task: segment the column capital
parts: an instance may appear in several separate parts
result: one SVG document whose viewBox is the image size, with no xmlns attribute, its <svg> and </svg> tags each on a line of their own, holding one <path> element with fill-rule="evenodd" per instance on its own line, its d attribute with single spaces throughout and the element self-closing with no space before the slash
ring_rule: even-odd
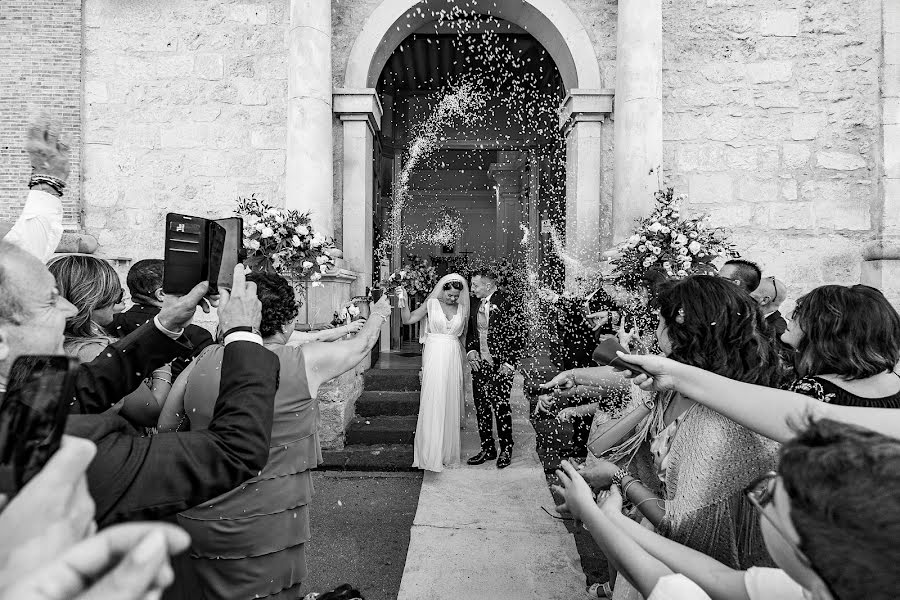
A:
<svg viewBox="0 0 900 600">
<path fill-rule="evenodd" d="M 366 121 L 373 133 L 380 130 L 383 113 L 383 109 L 376 90 L 372 88 L 355 89 L 343 88 L 335 88 L 333 92 L 333 112 L 343 121 Z"/>
<path fill-rule="evenodd" d="M 597 121 L 601 122 L 613 112 L 613 100 L 616 93 L 611 89 L 571 89 L 563 100 L 560 106 L 559 124 L 561 129 L 568 130 L 575 122 L 584 121 Z"/>
</svg>

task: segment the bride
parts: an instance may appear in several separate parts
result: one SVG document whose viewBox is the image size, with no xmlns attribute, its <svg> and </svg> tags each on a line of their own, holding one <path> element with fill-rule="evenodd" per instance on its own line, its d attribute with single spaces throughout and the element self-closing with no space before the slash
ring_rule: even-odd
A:
<svg viewBox="0 0 900 600">
<path fill-rule="evenodd" d="M 446 466 L 458 464 L 460 454 L 460 418 L 464 407 L 463 350 L 469 314 L 469 291 L 465 280 L 460 274 L 450 274 L 441 279 L 422 306 L 410 311 L 404 290 L 402 294 L 401 311 L 403 324 L 411 324 L 425 320 L 420 339 L 424 346 L 422 363 L 423 369 L 419 412 L 414 445 L 414 461 L 412 466 L 439 473 Z"/>
</svg>

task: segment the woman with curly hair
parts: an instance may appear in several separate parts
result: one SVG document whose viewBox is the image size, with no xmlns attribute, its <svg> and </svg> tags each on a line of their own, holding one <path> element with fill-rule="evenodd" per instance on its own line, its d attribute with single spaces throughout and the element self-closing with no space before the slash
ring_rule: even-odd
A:
<svg viewBox="0 0 900 600">
<path fill-rule="evenodd" d="M 613 481 L 620 484 L 626 496 L 657 531 L 669 538 L 704 553 L 737 570 L 770 563 L 752 507 L 741 492 L 751 481 L 775 467 L 778 445 L 675 392 L 658 396 L 649 417 L 631 440 L 618 448 L 640 448 L 653 473 L 642 480 L 635 476 L 634 454 L 629 452 L 626 469 L 609 460 L 596 460 L 582 473 L 595 489 L 607 489 Z M 659 309 L 658 344 L 664 356 L 737 380 L 769 387 L 779 384 L 779 357 L 756 304 L 749 294 L 725 279 L 702 274 L 662 283 L 657 290 L 656 301 Z M 590 382 L 590 368 L 562 374 L 546 385 L 556 385 L 569 377 L 579 384 Z M 613 598 L 635 598 L 638 594 L 620 576 Z"/>
<path fill-rule="evenodd" d="M 176 586 L 185 598 L 229 598 L 249 600 L 255 598 L 298 598 L 300 586 L 306 575 L 305 544 L 310 539 L 309 506 L 313 490 L 311 472 L 322 459 L 317 429 L 319 410 L 317 396 L 322 384 L 350 370 L 366 358 L 379 337 L 380 328 L 391 308 L 386 300 L 374 306 L 371 319 L 353 323 L 359 333 L 352 339 L 329 342 L 311 342 L 298 347 L 287 345 L 299 311 L 293 287 L 280 275 L 252 272 L 246 280 L 256 284 L 262 310 L 260 332 L 266 347 L 277 355 L 280 361 L 279 386 L 276 394 L 268 463 L 258 475 L 235 489 L 178 515 L 178 523 L 192 535 L 190 561 L 181 561 L 177 567 L 189 571 L 178 576 Z M 178 376 L 159 424 L 161 430 L 206 429 L 211 419 L 219 391 L 223 345 L 210 345 Z"/>
<path fill-rule="evenodd" d="M 795 350 L 795 367 L 797 378 L 787 389 L 833 404 L 875 408 L 900 408 L 900 378 L 894 370 L 900 358 L 900 316 L 878 289 L 864 285 L 824 285 L 813 290 L 799 299 L 781 340 Z"/>
</svg>

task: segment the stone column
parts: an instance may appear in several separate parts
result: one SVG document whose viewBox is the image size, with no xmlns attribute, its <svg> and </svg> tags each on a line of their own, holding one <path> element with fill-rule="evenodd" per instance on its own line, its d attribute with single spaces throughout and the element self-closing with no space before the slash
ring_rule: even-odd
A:
<svg viewBox="0 0 900 600">
<path fill-rule="evenodd" d="M 332 44 L 331 3 L 327 0 L 290 0 L 290 27 L 288 37 L 288 113 L 286 167 L 286 208 L 310 213 L 313 226 L 327 236 L 334 236 L 333 193 L 332 85 L 331 48 Z"/>
<path fill-rule="evenodd" d="M 352 90 L 348 89 L 337 89 L 334 93 L 334 112 L 341 120 L 343 132 L 343 167 L 342 178 L 344 259 L 347 267 L 359 275 L 351 287 L 353 295 L 363 294 L 366 286 L 371 285 L 373 269 L 373 215 L 374 193 L 374 138 L 381 125 L 382 109 L 375 89 Z"/>
<path fill-rule="evenodd" d="M 599 260 L 600 250 L 610 243 L 608 227 L 603 224 L 609 220 L 609 207 L 604 207 L 602 194 L 603 167 L 602 162 L 604 121 L 612 111 L 612 92 L 603 90 L 586 90 L 572 89 L 563 102 L 560 115 L 560 125 L 564 132 L 566 141 L 566 249 L 587 264 L 592 264 Z"/>
<path fill-rule="evenodd" d="M 633 229 L 635 218 L 646 216 L 653 204 L 653 195 L 660 185 L 659 171 L 662 166 L 662 21 L 661 0 L 619 0 L 618 5 L 614 126 L 614 172 L 612 226 L 614 243 L 625 239 Z"/>
<path fill-rule="evenodd" d="M 879 206 L 873 207 L 873 215 L 877 228 L 877 238 L 862 251 L 861 282 L 881 289 L 894 306 L 900 308 L 900 51 L 900 5 L 896 2 L 883 2 L 883 22 L 884 56 L 881 79 L 882 125 L 882 142 L 881 155 L 884 161 L 881 180 Z"/>
</svg>

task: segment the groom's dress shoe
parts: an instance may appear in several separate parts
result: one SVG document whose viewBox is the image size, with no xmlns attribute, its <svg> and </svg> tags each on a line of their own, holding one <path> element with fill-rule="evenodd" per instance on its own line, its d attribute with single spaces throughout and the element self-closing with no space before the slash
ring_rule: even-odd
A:
<svg viewBox="0 0 900 600">
<path fill-rule="evenodd" d="M 497 468 L 502 469 L 510 465 L 511 461 L 511 450 L 505 450 L 500 452 L 499 456 L 497 459 Z"/>
<path fill-rule="evenodd" d="M 497 456 L 496 451 L 487 451 L 483 450 L 467 460 L 467 465 L 479 465 L 484 463 L 490 460 L 494 460 Z"/>
</svg>

